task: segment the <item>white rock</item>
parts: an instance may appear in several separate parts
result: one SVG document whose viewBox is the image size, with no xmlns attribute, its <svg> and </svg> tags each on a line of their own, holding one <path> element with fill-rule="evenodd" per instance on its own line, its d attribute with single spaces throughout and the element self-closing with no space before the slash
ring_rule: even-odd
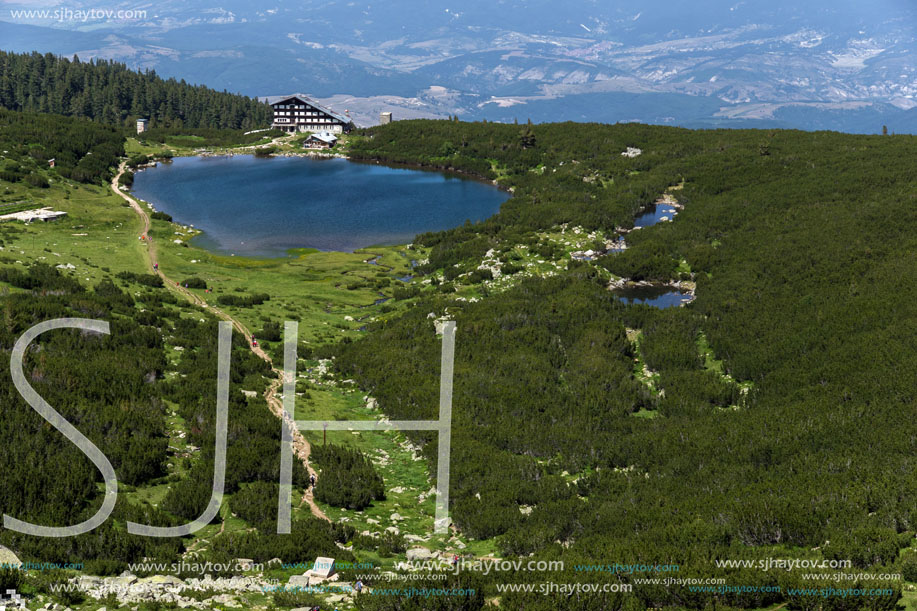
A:
<svg viewBox="0 0 917 611">
<path fill-rule="evenodd" d="M 308 575 L 294 575 L 289 578 L 287 585 L 289 589 L 296 588 L 305 588 L 309 586 L 310 579 Z"/>
<path fill-rule="evenodd" d="M 8 548 L 4 546 L 0 545 L 0 563 L 7 566 L 13 566 L 22 564 L 20 560 L 13 551 Z"/>
<path fill-rule="evenodd" d="M 413 562 L 429 560 L 435 557 L 434 553 L 427 549 L 422 547 L 416 547 L 407 550 L 406 555 L 407 562 Z"/>
</svg>

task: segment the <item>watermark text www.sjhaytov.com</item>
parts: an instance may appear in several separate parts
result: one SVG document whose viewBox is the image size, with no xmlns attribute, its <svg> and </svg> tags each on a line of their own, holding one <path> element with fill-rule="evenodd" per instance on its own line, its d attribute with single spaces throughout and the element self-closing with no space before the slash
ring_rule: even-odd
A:
<svg viewBox="0 0 917 611">
<path fill-rule="evenodd" d="M 148 12 L 144 9 L 101 9 L 97 8 L 83 9 L 72 9 L 68 7 L 58 7 L 51 9 L 11 9 L 9 12 L 12 19 L 31 21 L 38 20 L 42 21 L 73 22 L 87 22 L 121 20 L 145 20 Z"/>
<path fill-rule="evenodd" d="M 38 571 L 61 570 L 65 569 L 70 570 L 83 570 L 83 563 L 70 563 L 32 562 L 27 562 L 20 563 L 0 563 L 0 570 L 11 569 L 25 571 Z"/>
<path fill-rule="evenodd" d="M 462 558 L 454 562 L 445 559 L 433 561 L 411 562 L 407 563 L 413 571 L 420 571 L 432 573 L 441 572 L 447 572 L 457 574 L 463 572 L 474 572 L 486 575 L 492 572 L 517 572 L 524 571 L 537 572 L 564 571 L 564 562 L 559 560 L 533 560 L 525 561 L 521 559 L 512 560 L 502 559 L 480 559 L 470 560 Z"/>
<path fill-rule="evenodd" d="M 791 571 L 795 569 L 843 569 L 852 567 L 852 560 L 785 558 L 777 558 L 770 557 L 757 559 L 729 559 L 715 560 L 716 568 L 754 568 L 762 571 L 777 570 Z"/>
</svg>

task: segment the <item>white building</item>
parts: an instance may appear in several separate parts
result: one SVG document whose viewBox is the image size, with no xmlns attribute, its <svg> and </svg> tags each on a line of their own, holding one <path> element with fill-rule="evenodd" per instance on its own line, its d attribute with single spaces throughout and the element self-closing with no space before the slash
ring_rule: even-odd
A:
<svg viewBox="0 0 917 611">
<path fill-rule="evenodd" d="M 333 133 L 325 131 L 326 132 L 314 132 L 306 139 L 305 146 L 312 148 L 332 148 L 336 145 L 338 138 Z"/>
<path fill-rule="evenodd" d="M 274 111 L 272 128 L 279 129 L 289 133 L 302 132 L 321 132 L 342 133 L 350 131 L 353 127 L 353 122 L 349 117 L 326 108 L 305 96 L 296 95 L 284 97 L 270 104 Z"/>
</svg>

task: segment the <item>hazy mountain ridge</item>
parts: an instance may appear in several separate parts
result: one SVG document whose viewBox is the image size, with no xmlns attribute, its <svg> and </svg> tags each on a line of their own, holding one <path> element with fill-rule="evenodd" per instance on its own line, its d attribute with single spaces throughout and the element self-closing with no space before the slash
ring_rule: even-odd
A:
<svg viewBox="0 0 917 611">
<path fill-rule="evenodd" d="M 369 108 L 386 106 L 379 96 L 404 98 L 390 107 L 400 116 L 457 114 L 469 118 L 507 119 L 509 108 L 519 117 L 581 120 L 577 96 L 619 94 L 675 94 L 669 106 L 635 104 L 632 115 L 611 116 L 597 107 L 594 120 L 631 120 L 683 124 L 693 121 L 782 120 L 799 127 L 813 127 L 809 120 L 798 124 L 799 108 L 835 129 L 878 132 L 886 116 L 900 123 L 891 127 L 908 132 L 912 108 L 917 107 L 917 37 L 914 26 L 917 11 L 895 0 L 864 7 L 818 1 L 802 6 L 783 1 L 767 8 L 717 0 L 675 6 L 661 0 L 641 3 L 640 9 L 584 1 L 559 7 L 545 2 L 471 2 L 453 7 L 417 2 L 379 4 L 332 1 L 283 2 L 255 6 L 235 0 L 190 5 L 169 0 L 152 5 L 111 2 L 92 8 L 147 10 L 146 19 L 99 23 L 31 19 L 40 29 L 0 23 L 4 46 L 20 51 L 35 49 L 91 57 L 110 57 L 164 74 L 256 96 L 304 90 L 317 97 L 348 100 L 353 112 L 370 118 Z M 448 95 L 430 94 L 430 86 L 446 88 Z M 62 35 L 57 41 L 47 35 L 48 29 Z"/>
</svg>

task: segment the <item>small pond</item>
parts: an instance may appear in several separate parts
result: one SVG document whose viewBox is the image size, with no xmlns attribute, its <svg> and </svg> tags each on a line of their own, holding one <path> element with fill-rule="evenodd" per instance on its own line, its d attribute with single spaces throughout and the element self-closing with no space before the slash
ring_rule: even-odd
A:
<svg viewBox="0 0 917 611">
<path fill-rule="evenodd" d="M 654 286 L 637 286 L 612 289 L 613 294 L 620 300 L 628 304 L 644 304 L 659 308 L 677 307 L 689 302 L 693 299 L 691 293 L 666 285 L 658 285 Z"/>
</svg>

